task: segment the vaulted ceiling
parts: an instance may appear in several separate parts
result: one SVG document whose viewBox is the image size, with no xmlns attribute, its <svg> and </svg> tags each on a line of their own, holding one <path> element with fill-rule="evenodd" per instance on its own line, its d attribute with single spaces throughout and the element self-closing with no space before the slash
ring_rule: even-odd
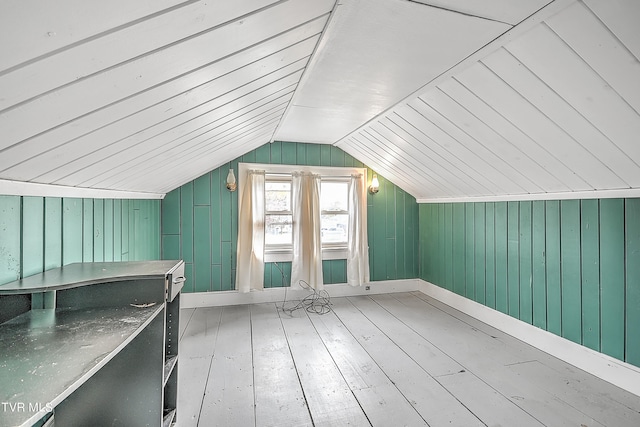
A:
<svg viewBox="0 0 640 427">
<path fill-rule="evenodd" d="M 533 197 L 640 190 L 640 26 L 640 2 L 633 0 L 268 0 L 203 1 L 149 0 L 112 2 L 7 0 L 0 3 L 0 166 L 0 193 L 12 188 L 83 189 L 98 196 L 125 195 L 157 197 L 264 144 L 275 140 L 335 144 L 420 200 L 498 199 L 506 196 Z"/>
</svg>

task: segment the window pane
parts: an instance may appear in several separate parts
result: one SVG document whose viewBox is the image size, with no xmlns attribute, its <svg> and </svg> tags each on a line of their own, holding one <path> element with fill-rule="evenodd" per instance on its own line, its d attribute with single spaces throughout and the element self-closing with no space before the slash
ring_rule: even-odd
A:
<svg viewBox="0 0 640 427">
<path fill-rule="evenodd" d="M 348 182 L 321 182 L 321 211 L 348 211 Z"/>
<path fill-rule="evenodd" d="M 272 211 L 279 212 L 291 210 L 291 182 L 265 182 L 265 198 L 266 206 L 265 204 L 266 211 Z"/>
<path fill-rule="evenodd" d="M 322 243 L 346 243 L 348 235 L 348 226 L 349 214 L 326 214 L 321 216 L 321 239 Z"/>
<path fill-rule="evenodd" d="M 265 215 L 265 245 L 275 245 L 292 244 L 292 215 Z"/>
</svg>

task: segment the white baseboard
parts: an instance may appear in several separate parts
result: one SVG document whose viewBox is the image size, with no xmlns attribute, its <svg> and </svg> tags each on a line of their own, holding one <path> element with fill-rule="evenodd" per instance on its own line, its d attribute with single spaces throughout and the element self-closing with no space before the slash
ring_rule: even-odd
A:
<svg viewBox="0 0 640 427">
<path fill-rule="evenodd" d="M 634 394 L 640 396 L 640 368 L 634 366 L 583 346 L 502 313 L 428 282 L 419 279 L 419 291 L 487 324 L 566 362 Z"/>
<path fill-rule="evenodd" d="M 227 291 L 188 293 L 181 294 L 181 308 L 192 308 L 260 303 L 275 302 L 282 302 L 286 295 L 286 301 L 299 300 L 307 296 L 310 292 L 302 289 L 280 288 L 268 288 L 260 291 L 252 291 L 248 293 L 242 293 L 235 291 Z M 324 289 L 329 293 L 330 297 L 338 297 L 399 292 L 410 292 L 418 290 L 419 283 L 418 279 L 403 279 L 401 280 L 379 281 L 369 283 L 365 286 L 350 286 L 346 284 L 337 284 L 325 285 Z"/>
</svg>

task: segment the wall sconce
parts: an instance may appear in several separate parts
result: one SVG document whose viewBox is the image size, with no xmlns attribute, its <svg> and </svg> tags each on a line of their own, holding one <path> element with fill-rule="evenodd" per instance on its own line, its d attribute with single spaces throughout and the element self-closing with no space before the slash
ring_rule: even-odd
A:
<svg viewBox="0 0 640 427">
<path fill-rule="evenodd" d="M 377 174 L 374 173 L 372 179 L 371 185 L 369 187 L 369 192 L 372 194 L 376 194 L 379 190 L 379 183 L 378 179 Z"/>
<path fill-rule="evenodd" d="M 232 192 L 236 191 L 237 186 L 236 179 L 233 169 L 231 168 L 228 173 L 226 181 L 226 186 L 228 190 Z"/>
</svg>

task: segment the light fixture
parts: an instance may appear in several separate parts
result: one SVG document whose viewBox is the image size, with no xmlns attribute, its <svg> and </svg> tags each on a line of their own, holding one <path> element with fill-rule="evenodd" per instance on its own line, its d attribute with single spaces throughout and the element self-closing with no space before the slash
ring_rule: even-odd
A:
<svg viewBox="0 0 640 427">
<path fill-rule="evenodd" d="M 376 194 L 379 190 L 379 183 L 378 179 L 377 174 L 374 173 L 372 179 L 371 184 L 369 187 L 369 192 L 372 194 Z"/>
<path fill-rule="evenodd" d="M 226 186 L 228 190 L 232 192 L 236 191 L 237 186 L 236 181 L 236 177 L 235 177 L 233 169 L 231 168 L 228 173 L 226 181 Z"/>
</svg>

